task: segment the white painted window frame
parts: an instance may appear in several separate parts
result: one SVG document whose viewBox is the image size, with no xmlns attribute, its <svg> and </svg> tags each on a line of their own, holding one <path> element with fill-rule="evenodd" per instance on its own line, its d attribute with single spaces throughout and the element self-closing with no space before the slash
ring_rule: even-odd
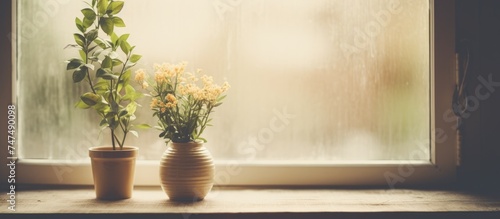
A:
<svg viewBox="0 0 500 219">
<path fill-rule="evenodd" d="M 431 46 L 430 50 L 431 98 L 431 131 L 429 140 L 431 144 L 431 159 L 427 161 L 371 161 L 326 163 L 272 162 L 216 161 L 216 171 L 215 184 L 220 185 L 325 185 L 331 186 L 340 185 L 356 186 L 361 185 L 372 185 L 385 186 L 392 188 L 425 184 L 444 184 L 454 182 L 456 174 L 456 132 L 454 128 L 454 123 L 445 118 L 450 111 L 455 79 L 455 0 L 430 0 L 430 38 Z M 17 183 L 26 184 L 89 185 L 93 184 L 90 165 L 90 161 L 83 162 L 27 159 L 18 159 L 17 164 Z M 159 161 L 137 161 L 135 185 L 159 185 Z M 16 85 L 15 81 L 16 73 L 15 49 L 13 49 L 13 102 L 16 102 Z M 15 34 L 16 5 L 14 0 L 13 5 L 13 30 Z M 409 156 L 418 156 L 417 152 Z"/>
</svg>

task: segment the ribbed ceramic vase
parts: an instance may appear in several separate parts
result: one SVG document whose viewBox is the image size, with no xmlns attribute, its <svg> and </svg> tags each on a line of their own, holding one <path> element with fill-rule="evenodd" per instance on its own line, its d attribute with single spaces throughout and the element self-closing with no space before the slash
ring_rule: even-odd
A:
<svg viewBox="0 0 500 219">
<path fill-rule="evenodd" d="M 94 147 L 89 149 L 89 155 L 91 159 L 92 170 L 96 195 L 96 199 L 126 199 L 131 198 L 133 189 L 135 166 L 135 162 L 138 152 L 138 148 L 136 147 L 124 146 L 123 149 L 118 148 L 115 150 L 109 146 L 105 146 L 103 147 Z"/>
<path fill-rule="evenodd" d="M 201 142 L 177 143 L 170 142 L 167 149 L 162 156 L 160 164 L 160 172 L 161 186 L 163 190 L 172 201 L 199 201 L 204 199 L 213 186 L 214 170 L 214 164 L 211 154 Z"/>
</svg>

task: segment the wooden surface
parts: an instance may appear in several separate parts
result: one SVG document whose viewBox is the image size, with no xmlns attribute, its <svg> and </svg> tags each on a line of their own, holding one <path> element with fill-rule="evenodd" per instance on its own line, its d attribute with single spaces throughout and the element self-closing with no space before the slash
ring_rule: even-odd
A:
<svg viewBox="0 0 500 219">
<path fill-rule="evenodd" d="M 33 218 L 34 214 L 40 215 L 51 214 L 52 219 L 59 214 L 60 218 L 89 215 L 125 218 L 140 217 L 147 213 L 152 218 L 224 218 L 224 216 L 236 216 L 244 218 L 299 218 L 315 216 L 315 218 L 330 218 L 337 216 L 344 218 L 363 218 L 367 217 L 378 218 L 418 218 L 424 216 L 428 218 L 441 218 L 451 216 L 455 218 L 500 218 L 500 195 L 483 195 L 471 193 L 445 190 L 399 190 L 363 189 L 274 189 L 218 187 L 211 191 L 204 201 L 191 203 L 181 203 L 171 202 L 159 187 L 151 187 L 135 188 L 132 199 L 116 201 L 104 201 L 96 200 L 93 189 L 88 188 L 46 189 L 30 189 L 17 191 L 17 212 L 4 218 L 14 218 L 18 217 Z M 2 195 L 0 214 L 12 213 L 6 209 L 6 196 Z M 71 216 L 67 214 L 76 214 Z"/>
</svg>

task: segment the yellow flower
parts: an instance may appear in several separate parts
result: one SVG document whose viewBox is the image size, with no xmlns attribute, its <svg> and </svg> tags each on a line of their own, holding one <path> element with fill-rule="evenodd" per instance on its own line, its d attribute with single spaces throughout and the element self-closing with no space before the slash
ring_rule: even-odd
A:
<svg viewBox="0 0 500 219">
<path fill-rule="evenodd" d="M 182 96 L 187 94 L 187 89 L 185 85 L 181 84 L 179 84 L 177 88 L 177 91 L 178 89 L 180 95 Z"/>
<path fill-rule="evenodd" d="M 168 102 L 173 103 L 177 101 L 176 97 L 175 96 L 171 94 L 167 94 L 166 99 Z"/>
<path fill-rule="evenodd" d="M 154 98 L 151 103 L 150 105 L 151 109 L 156 108 L 158 106 L 158 102 L 160 102 L 155 98 Z"/>
<path fill-rule="evenodd" d="M 167 79 L 166 78 L 164 73 L 162 72 L 156 72 L 155 75 L 155 80 L 157 83 L 161 83 L 166 82 Z"/>
<path fill-rule="evenodd" d="M 211 76 L 203 75 L 201 78 L 202 81 L 204 86 L 207 87 L 211 86 L 213 83 L 213 77 Z"/>
<path fill-rule="evenodd" d="M 138 82 L 138 83 L 142 83 L 144 81 L 145 77 L 145 73 L 143 69 L 140 69 L 136 71 L 136 74 L 134 80 Z"/>
<path fill-rule="evenodd" d="M 170 103 L 170 102 L 166 104 L 166 108 L 172 108 L 176 106 L 176 103 Z"/>
<path fill-rule="evenodd" d="M 230 85 L 229 84 L 226 80 L 222 86 L 222 91 L 223 89 L 222 93 L 223 92 L 227 91 L 230 87 Z"/>
<path fill-rule="evenodd" d="M 145 81 L 142 83 L 142 88 L 145 89 L 150 85 Z"/>
<path fill-rule="evenodd" d="M 166 109 L 166 108 L 163 107 L 160 109 L 162 113 L 165 113 Z"/>
<path fill-rule="evenodd" d="M 188 80 L 193 83 L 197 82 L 198 80 L 199 79 L 195 76 L 196 75 L 190 72 L 185 73 L 187 74 L 187 80 Z"/>
</svg>

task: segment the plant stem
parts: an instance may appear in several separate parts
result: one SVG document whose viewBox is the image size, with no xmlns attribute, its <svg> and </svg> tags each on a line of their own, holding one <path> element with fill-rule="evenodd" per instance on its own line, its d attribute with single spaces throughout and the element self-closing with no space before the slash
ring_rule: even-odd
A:
<svg viewBox="0 0 500 219">
<path fill-rule="evenodd" d="M 128 132 L 124 132 L 123 138 L 121 144 L 120 143 L 120 147 L 122 150 L 126 139 L 126 137 Z"/>
<path fill-rule="evenodd" d="M 126 139 L 126 138 L 128 131 L 126 126 L 125 128 L 121 122 L 119 122 L 120 127 L 122 130 L 124 134 L 123 133 L 123 137 L 121 143 L 120 142 L 119 140 L 118 142 L 120 147 L 122 150 Z"/>
<path fill-rule="evenodd" d="M 208 120 L 211 110 L 212 112 L 213 107 L 209 107 L 207 110 L 207 112 L 202 120 L 202 121 L 200 128 L 200 132 L 199 130 L 198 135 L 197 137 L 201 136 L 202 133 L 206 127 L 206 124 Z"/>
<path fill-rule="evenodd" d="M 86 71 L 90 87 L 93 93 L 96 94 L 96 92 L 93 85 L 90 75 L 89 69 L 87 68 L 86 67 Z M 85 49 L 84 47 L 85 56 L 86 60 L 85 59 L 85 64 L 89 64 L 88 61 L 88 52 L 89 52 L 87 47 L 88 47 L 87 45 Z"/>
<path fill-rule="evenodd" d="M 116 96 L 118 92 L 118 87 L 120 80 L 121 79 L 125 69 L 127 63 L 128 63 L 130 57 L 130 53 L 129 55 L 128 53 L 126 61 L 124 63 L 121 71 L 119 77 L 115 86 L 116 86 L 115 91 L 116 89 Z"/>
<path fill-rule="evenodd" d="M 115 145 L 115 141 L 114 136 L 115 138 L 114 131 L 111 127 L 110 130 L 111 128 L 111 132 L 112 144 L 113 150 L 116 150 Z"/>
<path fill-rule="evenodd" d="M 120 147 L 121 149 L 122 147 L 122 142 L 121 144 L 117 136 L 115 135 L 113 136 L 116 142 L 118 142 L 118 144 Z"/>
</svg>

